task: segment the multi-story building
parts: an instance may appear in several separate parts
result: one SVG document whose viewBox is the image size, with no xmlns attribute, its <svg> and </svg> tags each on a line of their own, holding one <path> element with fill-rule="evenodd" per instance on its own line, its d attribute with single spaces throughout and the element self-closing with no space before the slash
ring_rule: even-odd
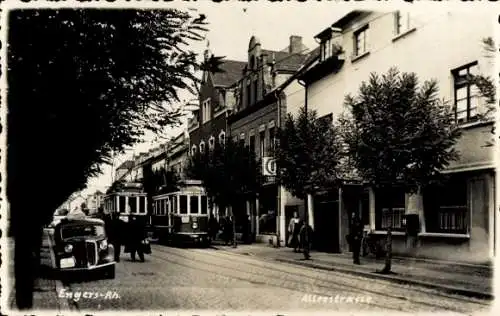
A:
<svg viewBox="0 0 500 316">
<path fill-rule="evenodd" d="M 134 167 L 135 163 L 133 160 L 128 160 L 124 162 L 115 169 L 115 175 L 114 179 L 118 181 L 119 180 L 123 179 L 128 175 L 130 175 Z"/>
<path fill-rule="evenodd" d="M 242 142 L 251 150 L 255 152 L 257 159 L 264 161 L 269 160 L 275 143 L 276 129 L 286 113 L 283 108 L 286 104 L 286 100 L 277 89 L 293 75 L 307 59 L 309 50 L 303 45 L 301 36 L 290 36 L 290 44 L 285 50 L 277 51 L 263 49 L 259 40 L 255 36 L 250 39 L 248 49 L 248 59 L 236 87 L 236 107 L 228 118 L 230 136 L 235 141 Z M 267 241 L 271 238 L 275 243 L 279 230 L 279 223 L 278 200 L 280 196 L 280 191 L 273 176 L 267 176 L 255 200 L 241 201 L 241 205 L 232 205 L 246 210 L 251 218 L 252 231 L 257 236 L 257 240 Z"/>
<path fill-rule="evenodd" d="M 420 224 L 418 255 L 470 260 L 472 253 L 477 260 L 488 259 L 494 252 L 494 210 L 495 200 L 494 183 L 495 179 L 493 149 L 485 145 L 491 137 L 492 120 L 480 120 L 478 114 L 483 111 L 485 102 L 478 94 L 477 88 L 464 78 L 469 74 L 491 75 L 493 70 L 493 60 L 487 57 L 482 40 L 493 35 L 490 23 L 468 23 L 468 21 L 488 21 L 491 17 L 477 13 L 433 11 L 390 12 L 352 11 L 328 27 L 316 37 L 321 43 L 321 53 L 315 62 L 297 77 L 306 85 L 306 103 L 320 115 L 331 115 L 335 120 L 344 109 L 343 105 L 345 94 L 356 94 L 362 82 L 368 80 L 371 72 L 382 74 L 395 66 L 402 72 L 415 72 L 422 83 L 427 80 L 437 80 L 441 97 L 453 107 L 455 119 L 461 126 L 463 133 L 456 146 L 461 158 L 442 171 L 450 176 L 450 180 L 444 188 L 428 188 L 419 197 L 423 204 L 417 211 Z M 382 237 L 390 226 L 394 232 L 394 252 L 405 252 L 405 217 L 410 211 L 408 194 L 401 190 L 391 197 L 384 192 L 368 187 L 363 189 L 354 187 L 343 192 L 336 190 L 328 199 L 332 202 L 321 208 L 315 203 L 314 224 L 330 231 L 329 237 L 334 250 L 347 250 L 345 235 L 349 232 L 349 211 L 358 210 L 366 227 Z M 391 198 L 396 206 L 390 212 L 388 204 Z"/>
<path fill-rule="evenodd" d="M 86 204 L 89 211 L 89 214 L 92 214 L 97 213 L 98 209 L 103 205 L 104 199 L 104 195 L 105 194 L 98 190 L 92 194 L 88 195 L 86 199 Z"/>
<path fill-rule="evenodd" d="M 220 67 L 220 71 L 216 72 L 204 71 L 200 91 L 199 100 L 200 106 L 199 110 L 193 113 L 193 117 L 189 119 L 188 123 L 189 141 L 190 146 L 189 149 L 191 154 L 208 150 L 216 144 L 214 142 L 225 143 L 228 130 L 227 125 L 227 117 L 231 111 L 235 108 L 237 93 L 236 87 L 238 80 L 242 77 L 244 68 L 246 64 L 245 62 L 224 59 Z M 227 210 L 219 210 L 215 205 L 215 215 L 226 215 Z M 208 60 L 211 56 L 211 52 L 207 49 L 205 52 L 205 59 Z"/>
</svg>

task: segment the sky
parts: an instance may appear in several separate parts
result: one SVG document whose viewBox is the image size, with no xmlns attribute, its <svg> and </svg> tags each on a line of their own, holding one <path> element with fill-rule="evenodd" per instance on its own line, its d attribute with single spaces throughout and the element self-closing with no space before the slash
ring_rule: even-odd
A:
<svg viewBox="0 0 500 316">
<path fill-rule="evenodd" d="M 207 16 L 209 31 L 206 36 L 209 43 L 210 50 L 217 56 L 224 56 L 228 59 L 246 61 L 249 40 L 253 35 L 260 39 L 262 49 L 281 50 L 288 46 L 290 35 L 302 36 L 303 42 L 308 48 L 313 49 L 318 45 L 314 40 L 314 36 L 347 13 L 353 8 L 345 6 L 323 2 L 314 4 L 310 2 L 306 7 L 302 5 L 275 5 L 261 5 L 241 3 L 225 4 L 215 4 L 207 1 L 203 4 L 190 5 Z M 89 180 L 87 189 L 80 193 L 84 196 L 98 190 L 104 191 L 111 184 L 113 169 L 126 160 L 132 158 L 133 154 L 138 154 L 158 145 L 154 140 L 154 136 L 148 134 L 142 143 L 129 150 L 123 155 L 116 157 L 113 166 L 103 166 L 103 175 Z M 208 42 L 207 41 L 197 43 L 192 47 L 202 55 Z M 182 127 L 171 129 L 168 134 L 172 136 L 178 135 L 186 125 L 187 119 Z"/>
</svg>

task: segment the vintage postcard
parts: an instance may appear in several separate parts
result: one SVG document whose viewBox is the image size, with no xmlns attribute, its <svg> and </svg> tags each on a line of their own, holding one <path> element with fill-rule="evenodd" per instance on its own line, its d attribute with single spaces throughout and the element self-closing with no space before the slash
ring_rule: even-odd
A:
<svg viewBox="0 0 500 316">
<path fill-rule="evenodd" d="M 119 312 L 154 315 L 303 315 L 307 313 L 452 313 L 469 315 L 491 313 L 494 305 L 494 263 L 498 250 L 498 211 L 496 163 L 498 155 L 497 98 L 500 11 L 491 4 L 390 1 L 354 2 L 324 1 L 7 1 L 1 3 L 1 256 L 1 313 L 6 314 L 113 314 Z"/>
</svg>

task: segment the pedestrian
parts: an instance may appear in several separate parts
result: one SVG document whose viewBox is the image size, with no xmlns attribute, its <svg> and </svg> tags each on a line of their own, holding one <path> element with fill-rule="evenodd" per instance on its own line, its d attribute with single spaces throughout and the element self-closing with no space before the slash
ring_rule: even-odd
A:
<svg viewBox="0 0 500 316">
<path fill-rule="evenodd" d="M 211 213 L 210 216 L 208 226 L 209 224 L 209 238 L 213 241 L 216 239 L 219 228 L 219 224 L 213 213 Z"/>
<path fill-rule="evenodd" d="M 250 244 L 251 242 L 250 233 L 251 229 L 250 224 L 250 220 L 249 215 L 247 215 L 243 217 L 242 224 L 242 241 L 246 244 Z"/>
<path fill-rule="evenodd" d="M 144 261 L 143 242 L 146 238 L 145 231 L 143 226 L 137 218 L 136 216 L 132 216 L 129 225 L 129 247 L 132 261 L 135 261 L 135 257 L 136 251 L 142 263 Z"/>
<path fill-rule="evenodd" d="M 290 221 L 288 227 L 289 237 L 288 241 L 288 245 L 293 248 L 294 248 L 294 252 L 297 252 L 299 247 L 299 240 L 298 240 L 300 229 L 300 223 L 301 225 L 300 219 L 298 215 L 298 212 L 294 212 L 293 217 Z"/>
<path fill-rule="evenodd" d="M 301 223 L 301 227 L 299 233 L 299 238 L 300 246 L 302 251 L 307 251 L 308 255 L 311 248 L 313 233 L 312 227 L 304 221 L 302 219 Z"/>
<path fill-rule="evenodd" d="M 225 245 L 232 244 L 232 242 L 233 224 L 231 218 L 228 216 L 226 216 L 226 218 L 224 222 L 223 234 L 224 236 Z"/>
<path fill-rule="evenodd" d="M 359 218 L 355 212 L 353 212 L 351 218 L 352 218 L 351 225 L 351 230 L 349 238 L 351 243 L 351 248 L 353 255 L 353 263 L 359 265 L 360 263 L 360 259 L 361 243 L 363 236 L 363 226 L 360 219 Z"/>
</svg>

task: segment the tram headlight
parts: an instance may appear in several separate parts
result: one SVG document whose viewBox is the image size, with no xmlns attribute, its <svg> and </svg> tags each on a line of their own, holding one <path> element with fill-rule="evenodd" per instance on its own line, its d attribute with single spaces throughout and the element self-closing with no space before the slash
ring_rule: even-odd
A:
<svg viewBox="0 0 500 316">
<path fill-rule="evenodd" d="M 68 253 L 72 252 L 73 248 L 74 247 L 70 244 L 66 244 L 68 245 L 65 245 L 64 250 L 67 254 Z"/>
<path fill-rule="evenodd" d="M 198 227 L 198 223 L 194 222 L 193 224 L 192 222 L 192 227 L 193 229 L 197 229 Z"/>
<path fill-rule="evenodd" d="M 102 240 L 100 244 L 99 245 L 100 250 L 104 250 L 107 249 L 108 245 L 107 240 Z"/>
</svg>

